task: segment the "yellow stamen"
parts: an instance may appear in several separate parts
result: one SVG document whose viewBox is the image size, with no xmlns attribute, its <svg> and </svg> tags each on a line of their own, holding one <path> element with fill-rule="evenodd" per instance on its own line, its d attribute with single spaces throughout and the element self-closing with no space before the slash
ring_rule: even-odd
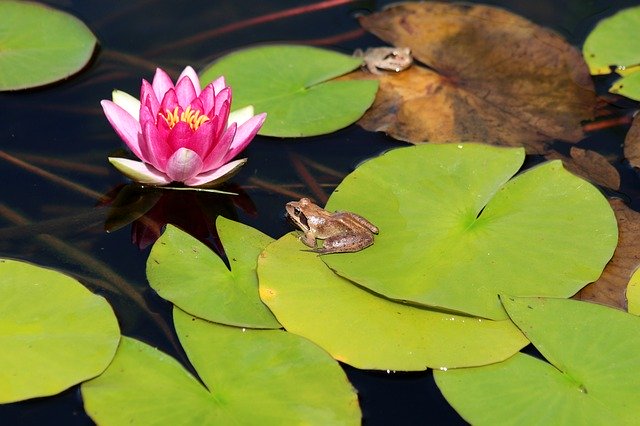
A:
<svg viewBox="0 0 640 426">
<path fill-rule="evenodd" d="M 192 130 L 196 130 L 205 122 L 210 120 L 209 117 L 203 114 L 198 110 L 192 110 L 189 105 L 181 114 L 177 114 L 180 107 L 176 106 L 173 111 L 167 109 L 164 114 L 159 112 L 159 115 L 163 117 L 171 130 L 178 122 L 184 122 L 188 124 Z"/>
</svg>

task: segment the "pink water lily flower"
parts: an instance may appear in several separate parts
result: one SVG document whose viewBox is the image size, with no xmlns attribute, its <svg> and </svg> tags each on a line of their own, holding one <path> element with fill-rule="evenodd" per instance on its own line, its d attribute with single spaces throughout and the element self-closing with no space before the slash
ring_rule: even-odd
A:
<svg viewBox="0 0 640 426">
<path fill-rule="evenodd" d="M 188 186 L 214 185 L 229 178 L 245 163 L 246 159 L 233 160 L 252 140 L 264 122 L 266 114 L 253 115 L 253 107 L 249 106 L 230 113 L 231 97 L 231 88 L 226 86 L 224 78 L 220 77 L 201 90 L 198 76 L 191 67 L 186 67 L 174 85 L 168 74 L 161 69 L 157 69 L 152 83 L 142 80 L 140 101 L 128 94 L 117 90 L 113 92 L 113 101 L 105 100 L 101 102 L 105 115 L 117 133 L 140 161 L 112 157 L 108 160 L 121 172 L 137 182 L 153 185 L 164 185 L 174 182 L 180 182 Z"/>
</svg>

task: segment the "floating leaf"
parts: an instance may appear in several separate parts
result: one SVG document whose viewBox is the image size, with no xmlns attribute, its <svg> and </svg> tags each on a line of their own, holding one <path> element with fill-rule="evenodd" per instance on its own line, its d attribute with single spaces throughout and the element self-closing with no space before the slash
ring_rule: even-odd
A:
<svg viewBox="0 0 640 426">
<path fill-rule="evenodd" d="M 220 258 L 201 242 L 175 227 L 168 225 L 164 233 L 154 245 L 147 261 L 147 277 L 152 287 L 163 297 L 191 314 L 215 322 L 243 327 L 264 328 L 279 328 L 280 325 L 260 299 L 258 293 L 258 284 L 255 270 L 258 255 L 273 239 L 252 228 L 219 216 L 216 225 L 231 266 L 231 271 Z"/>
<path fill-rule="evenodd" d="M 549 160 L 557 159 L 562 160 L 564 167 L 574 174 L 603 187 L 618 190 L 620 186 L 620 176 L 616 168 L 602 155 L 594 151 L 578 148 L 574 146 L 570 150 L 570 156 L 566 156 L 554 151 L 544 157 Z"/>
<path fill-rule="evenodd" d="M 615 82 L 608 91 L 628 97 L 635 100 L 640 100 L 640 47 L 636 41 L 640 35 L 640 6 L 621 10 L 612 16 L 600 21 L 588 36 L 583 46 L 583 54 L 592 74 L 609 74 L 613 67 L 622 77 Z"/>
<path fill-rule="evenodd" d="M 502 360 L 514 354 L 528 342 L 510 321 L 492 321 L 443 313 L 393 302 L 364 290 L 329 270 L 315 253 L 301 250 L 301 244 L 293 234 L 288 234 L 268 246 L 260 256 L 258 270 L 261 297 L 288 331 L 307 337 L 322 347 L 338 360 L 362 369 L 423 370 L 428 367 L 435 368 L 481 365 Z"/>
<path fill-rule="evenodd" d="M 640 266 L 640 222 L 640 214 L 626 206 L 621 199 L 613 199 L 609 201 L 614 211 L 617 221 L 619 232 L 619 241 L 612 258 L 607 264 L 599 278 L 579 291 L 574 297 L 575 299 L 594 302 L 623 309 L 626 307 L 625 290 L 633 272 Z"/>
<path fill-rule="evenodd" d="M 6 0 L 0 2 L 0 65 L 0 90 L 13 90 L 39 86 L 66 78 L 82 69 L 90 59 L 96 43 L 95 37 L 83 23 L 71 15 L 34 2 Z"/>
<path fill-rule="evenodd" d="M 128 338 L 124 338 L 113 362 L 103 375 L 82 385 L 82 392 L 86 410 L 95 422 L 102 425 L 151 424 L 359 424 L 360 414 L 356 395 L 339 365 L 313 344 L 298 336 L 278 330 L 247 330 L 206 322 L 174 308 L 174 319 L 178 335 L 192 364 L 206 387 L 201 384 L 171 357 L 141 342 Z"/>
<path fill-rule="evenodd" d="M 586 39 L 583 46 L 583 55 L 589 67 L 591 74 L 609 74 L 612 67 L 627 67 L 640 64 L 640 45 L 636 42 L 640 34 L 640 5 L 629 9 L 624 9 L 609 17 L 600 21 Z"/>
<path fill-rule="evenodd" d="M 636 115 L 633 120 L 631 127 L 628 132 L 625 138 L 624 145 L 624 155 L 625 157 L 633 167 L 640 168 L 640 115 Z"/>
<path fill-rule="evenodd" d="M 560 297 L 571 296 L 587 283 L 596 280 L 616 247 L 617 235 L 615 217 L 606 200 L 595 187 L 563 169 L 561 162 L 555 161 L 539 165 L 506 182 L 521 166 L 524 156 L 523 149 L 494 147 L 480 144 L 438 145 L 429 144 L 393 150 L 363 164 L 343 180 L 329 200 L 326 209 L 353 211 L 366 217 L 381 230 L 373 245 L 361 252 L 321 256 L 327 265 L 341 275 L 391 299 L 406 301 L 492 319 L 505 319 L 506 315 L 497 297 L 499 293 Z"/>
<path fill-rule="evenodd" d="M 56 394 L 71 386 L 100 374 L 113 358 L 120 336 L 118 324 L 111 308 L 104 298 L 93 294 L 75 280 L 58 272 L 17 261 L 0 259 L 0 368 L 0 404 Z"/>
<path fill-rule="evenodd" d="M 640 319 L 624 312 L 594 304 L 557 299 L 502 297 L 510 316 L 551 364 L 523 354 L 519 354 L 504 362 L 481 367 L 434 372 L 436 383 L 448 401 L 464 419 L 473 424 L 617 424 L 637 425 L 637 414 L 640 409 L 638 394 L 640 387 Z"/>
<path fill-rule="evenodd" d="M 417 64 L 402 73 L 388 73 L 378 77 L 361 72 L 348 76 L 357 79 L 380 78 L 380 87 L 374 105 L 359 122 L 365 129 L 386 132 L 395 138 L 414 143 L 427 141 L 438 142 L 481 141 L 493 144 L 526 147 L 528 153 L 541 153 L 546 150 L 544 143 L 555 138 L 575 142 L 583 138 L 581 122 L 592 118 L 595 101 L 593 84 L 580 53 L 557 34 L 509 12 L 488 6 L 438 2 L 406 2 L 392 5 L 377 13 L 360 17 L 360 23 L 365 29 L 393 45 L 410 47 L 414 57 L 429 68 Z"/>
<path fill-rule="evenodd" d="M 633 273 L 631 278 L 627 287 L 626 294 L 627 301 L 628 307 L 628 312 L 636 315 L 640 315 L 640 268 Z"/>
<path fill-rule="evenodd" d="M 263 135 L 287 137 L 311 136 L 333 132 L 357 121 L 373 102 L 378 85 L 375 81 L 328 81 L 360 66 L 361 59 L 314 47 L 289 45 L 272 45 L 245 49 L 225 56 L 203 71 L 201 81 L 205 84 L 222 75 L 233 90 L 234 109 L 253 105 L 256 112 L 267 112 L 267 119 L 259 133 Z"/>
</svg>

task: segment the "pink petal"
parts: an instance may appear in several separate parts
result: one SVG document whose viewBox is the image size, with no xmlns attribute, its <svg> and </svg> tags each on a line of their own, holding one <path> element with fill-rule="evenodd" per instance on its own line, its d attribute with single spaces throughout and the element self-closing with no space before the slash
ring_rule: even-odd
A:
<svg viewBox="0 0 640 426">
<path fill-rule="evenodd" d="M 219 138 L 222 133 L 228 126 L 228 121 L 230 109 L 229 101 L 225 101 L 220 109 L 220 113 L 216 115 L 219 118 L 218 125 L 215 132 L 217 138 Z"/>
<path fill-rule="evenodd" d="M 172 113 L 176 106 L 179 106 L 178 99 L 176 93 L 174 89 L 169 89 L 165 94 L 161 102 L 159 110 L 160 113 L 166 114 L 167 110 Z M 178 114 L 182 112 L 182 108 L 179 108 Z"/>
<path fill-rule="evenodd" d="M 214 170 L 199 174 L 193 178 L 184 181 L 185 185 L 192 186 L 213 185 L 221 183 L 233 176 L 238 171 L 240 167 L 246 163 L 247 159 L 240 159 L 226 164 L 221 167 Z"/>
<path fill-rule="evenodd" d="M 185 109 L 197 97 L 195 88 L 192 82 L 188 77 L 184 77 L 178 81 L 175 90 L 179 105 Z"/>
<path fill-rule="evenodd" d="M 214 148 L 215 140 L 213 133 L 217 125 L 217 119 L 215 116 L 214 119 L 203 123 L 197 130 L 192 132 L 191 136 L 185 143 L 183 147 L 190 149 L 198 154 L 203 160 Z"/>
<path fill-rule="evenodd" d="M 106 100 L 102 100 L 101 103 L 104 112 L 108 120 L 116 132 L 136 156 L 141 159 L 144 160 L 140 147 L 140 140 L 141 130 L 139 122 L 122 108 L 113 102 Z"/>
<path fill-rule="evenodd" d="M 161 126 L 160 128 L 149 121 L 143 124 L 143 138 L 147 155 L 147 162 L 151 164 L 156 168 L 162 172 L 166 172 L 168 158 L 176 151 L 169 146 L 166 140 L 166 136 L 168 133 L 163 132 Z"/>
<path fill-rule="evenodd" d="M 177 123 L 169 132 L 166 141 L 168 145 L 174 152 L 181 148 L 187 147 L 192 136 L 194 132 L 187 123 L 182 121 Z"/>
<path fill-rule="evenodd" d="M 158 171 L 148 164 L 137 161 L 121 158 L 109 157 L 109 162 L 121 172 L 133 180 L 140 183 L 154 185 L 165 185 L 171 182 L 171 179 L 166 175 Z"/>
<path fill-rule="evenodd" d="M 211 170 L 216 169 L 225 163 L 223 160 L 227 153 L 236 133 L 237 128 L 234 122 L 229 128 L 227 128 L 211 151 L 205 158 L 203 162 L 203 171 L 207 172 Z"/>
<path fill-rule="evenodd" d="M 242 151 L 252 140 L 260 129 L 266 118 L 266 113 L 261 113 L 248 120 L 238 128 L 233 141 L 227 153 L 222 161 L 224 163 L 229 161 Z"/>
<path fill-rule="evenodd" d="M 185 148 L 180 148 L 173 154 L 167 163 L 167 168 L 166 173 L 173 181 L 184 182 L 196 176 L 202 169 L 202 160 L 195 152 Z"/>
<path fill-rule="evenodd" d="M 207 115 L 209 115 L 214 107 L 215 103 L 215 99 L 214 90 L 212 85 L 207 85 L 202 91 L 199 96 L 200 101 L 202 102 L 203 108 L 203 112 Z"/>
<path fill-rule="evenodd" d="M 221 91 L 226 87 L 227 87 L 226 84 L 225 80 L 223 76 L 221 76 L 215 80 L 211 83 L 209 83 L 213 86 L 215 94 L 217 94 Z"/>
<path fill-rule="evenodd" d="M 231 99 L 232 97 L 230 88 L 226 88 L 219 93 L 215 96 L 215 102 L 214 115 L 221 115 L 221 114 L 225 107 L 226 109 L 230 109 Z M 224 106 L 226 101 L 226 107 Z M 228 110 L 227 113 L 228 115 Z"/>
<path fill-rule="evenodd" d="M 183 77 L 187 77 L 191 80 L 195 90 L 197 96 L 199 95 L 201 90 L 200 85 L 199 77 L 198 77 L 196 72 L 195 71 L 191 66 L 187 66 L 182 72 L 179 77 L 177 81 L 180 81 Z"/>
<path fill-rule="evenodd" d="M 174 85 L 170 77 L 166 72 L 159 68 L 157 68 L 153 79 L 152 86 L 158 100 L 162 100 L 169 89 L 173 89 Z"/>
<path fill-rule="evenodd" d="M 141 88 L 140 100 L 142 105 L 146 105 L 151 111 L 153 116 L 155 117 L 159 110 L 160 106 L 160 102 L 155 93 L 152 86 L 145 80 L 143 80 Z"/>
</svg>

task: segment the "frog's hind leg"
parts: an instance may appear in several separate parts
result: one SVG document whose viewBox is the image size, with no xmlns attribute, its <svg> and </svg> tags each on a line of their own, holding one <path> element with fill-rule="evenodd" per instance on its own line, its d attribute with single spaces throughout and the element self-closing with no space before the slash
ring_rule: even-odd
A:
<svg viewBox="0 0 640 426">
<path fill-rule="evenodd" d="M 375 234 L 379 234 L 379 228 L 377 227 L 365 218 L 359 215 L 354 213 L 341 211 L 338 211 L 334 213 L 336 218 L 340 218 L 344 215 L 348 215 L 352 218 Z"/>
<path fill-rule="evenodd" d="M 373 244 L 374 240 L 373 235 L 365 233 L 355 235 L 351 233 L 341 233 L 328 238 L 324 240 L 323 246 L 315 250 L 319 254 L 341 253 L 350 252 L 357 252 Z"/>
</svg>

